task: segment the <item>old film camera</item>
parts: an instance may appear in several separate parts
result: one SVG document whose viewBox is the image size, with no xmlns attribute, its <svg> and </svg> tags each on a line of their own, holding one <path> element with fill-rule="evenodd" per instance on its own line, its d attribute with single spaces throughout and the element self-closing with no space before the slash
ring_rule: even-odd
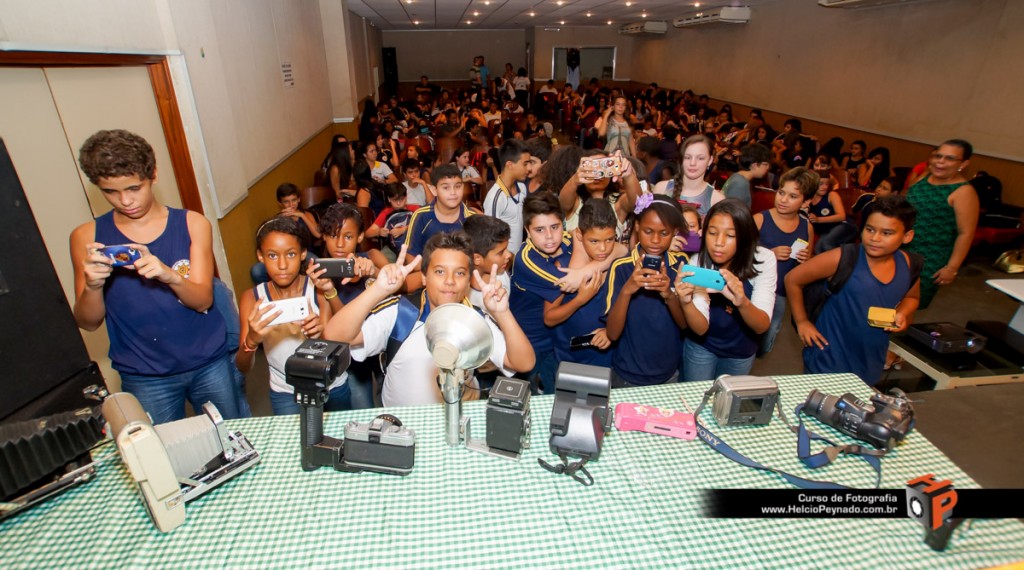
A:
<svg viewBox="0 0 1024 570">
<path fill-rule="evenodd" d="M 381 415 L 369 423 L 350 422 L 344 429 L 344 441 L 323 435 L 323 421 L 324 407 L 329 397 L 328 387 L 337 376 L 347 369 L 351 361 L 348 345 L 324 340 L 306 340 L 285 363 L 286 382 L 294 388 L 295 400 L 300 407 L 300 421 L 301 465 L 304 470 L 311 471 L 323 466 L 329 466 L 339 471 L 357 472 L 367 471 L 406 476 L 414 467 L 415 437 L 413 431 L 403 427 L 398 419 L 390 415 Z"/>
<path fill-rule="evenodd" d="M 449 446 L 456 447 L 464 443 L 467 449 L 512 460 L 518 460 L 523 450 L 529 447 L 530 419 L 530 387 L 527 381 L 509 378 L 500 378 L 491 389 L 486 409 L 486 439 L 473 439 L 471 431 L 471 419 L 462 415 L 462 395 L 466 387 L 467 373 L 483 365 L 487 360 L 493 346 L 493 337 L 484 317 L 471 307 L 460 304 L 446 304 L 432 310 L 424 325 L 428 348 L 439 371 L 439 382 L 445 404 L 446 441 Z"/>
<path fill-rule="evenodd" d="M 803 407 L 803 411 L 830 426 L 857 439 L 868 442 L 876 448 L 888 450 L 904 439 L 914 426 L 914 412 L 911 402 L 901 390 L 894 389 L 890 395 L 876 393 L 871 396 L 870 403 L 866 403 L 849 393 L 845 393 L 841 397 L 825 394 L 812 389 Z"/>
<path fill-rule="evenodd" d="M 766 425 L 770 423 L 774 410 L 778 405 L 780 392 L 777 384 L 771 377 L 739 376 L 724 375 L 719 377 L 705 394 L 703 400 L 694 413 L 694 417 L 698 418 L 703 407 L 713 398 L 712 413 L 719 426 Z"/>
<path fill-rule="evenodd" d="M 260 455 L 241 433 L 228 430 L 216 406 L 208 401 L 197 416 L 154 426 L 135 396 L 123 392 L 112 394 L 103 401 L 102 412 L 109 426 L 108 434 L 114 438 L 121 456 L 137 485 L 144 504 L 155 526 L 162 532 L 169 532 L 184 523 L 186 504 L 259 463 Z"/>
</svg>

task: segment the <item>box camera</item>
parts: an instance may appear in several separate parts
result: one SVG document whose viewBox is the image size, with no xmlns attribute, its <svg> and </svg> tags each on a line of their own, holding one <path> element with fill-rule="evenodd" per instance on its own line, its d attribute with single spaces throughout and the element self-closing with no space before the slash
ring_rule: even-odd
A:
<svg viewBox="0 0 1024 570">
<path fill-rule="evenodd" d="M 717 379 L 713 388 L 714 393 L 713 416 L 718 424 L 722 426 L 753 425 L 766 425 L 770 423 L 774 409 L 779 399 L 779 389 L 777 383 L 770 377 L 738 376 L 723 375 Z"/>
<path fill-rule="evenodd" d="M 488 447 L 518 454 L 529 447 L 530 423 L 530 387 L 527 381 L 509 378 L 499 378 L 491 390 L 486 409 L 486 442 Z"/>
<path fill-rule="evenodd" d="M 410 473 L 414 465 L 415 447 L 415 435 L 413 431 L 403 427 L 401 421 L 392 415 L 384 414 L 378 416 L 369 423 L 349 422 L 345 427 L 342 463 L 341 468 L 347 471 L 370 471 L 404 476 Z"/>
<path fill-rule="evenodd" d="M 813 390 L 809 393 L 803 410 L 820 421 L 853 437 L 867 442 L 879 449 L 891 449 L 897 442 L 902 441 L 914 426 L 914 411 L 910 402 L 902 391 L 894 388 L 893 395 L 873 394 L 870 400 L 871 406 L 849 393 L 838 397 Z"/>
</svg>

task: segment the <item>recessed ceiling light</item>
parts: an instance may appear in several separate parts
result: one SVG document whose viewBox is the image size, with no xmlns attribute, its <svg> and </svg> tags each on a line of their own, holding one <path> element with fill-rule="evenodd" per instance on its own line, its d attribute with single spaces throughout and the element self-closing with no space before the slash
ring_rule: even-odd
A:
<svg viewBox="0 0 1024 570">
<path fill-rule="evenodd" d="M 608 20 L 607 23 L 607 25 L 612 25 L 612 20 Z"/>
<path fill-rule="evenodd" d="M 535 17 L 536 13 L 531 11 L 528 15 L 531 17 Z"/>
<path fill-rule="evenodd" d="M 466 24 L 472 24 L 472 21 L 470 20 L 466 20 Z"/>
<path fill-rule="evenodd" d="M 560 6 L 562 6 L 564 4 L 563 0 L 557 0 L 556 4 Z"/>
<path fill-rule="evenodd" d="M 413 21 L 414 25 L 419 25 L 420 23 L 420 21 L 416 20 L 417 21 Z"/>
<path fill-rule="evenodd" d="M 633 4 L 633 2 L 631 2 L 627 1 L 626 4 L 627 7 L 631 7 Z"/>
<path fill-rule="evenodd" d="M 565 25 L 565 21 L 563 19 L 561 22 L 560 20 L 560 25 Z"/>
<path fill-rule="evenodd" d="M 646 12 L 643 12 L 641 15 L 642 18 L 646 18 L 647 16 Z"/>
<path fill-rule="evenodd" d="M 586 14 L 586 18 L 587 16 L 588 18 L 592 16 L 592 13 L 591 12 L 587 12 Z"/>
<path fill-rule="evenodd" d="M 694 7 L 700 7 L 700 2 L 696 2 L 692 5 L 694 5 Z"/>
<path fill-rule="evenodd" d="M 478 16 L 480 15 L 479 11 L 474 11 L 473 14 L 473 16 Z"/>
<path fill-rule="evenodd" d="M 487 6 L 489 6 L 491 2 L 489 1 L 491 0 L 485 0 L 484 4 Z"/>
</svg>

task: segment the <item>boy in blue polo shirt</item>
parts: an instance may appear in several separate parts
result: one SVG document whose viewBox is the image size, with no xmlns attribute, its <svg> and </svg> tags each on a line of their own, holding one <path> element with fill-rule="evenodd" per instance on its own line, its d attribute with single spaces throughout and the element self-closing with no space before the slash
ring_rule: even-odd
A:
<svg viewBox="0 0 1024 570">
<path fill-rule="evenodd" d="M 405 263 L 411 263 L 412 259 L 421 254 L 425 244 L 433 235 L 444 232 L 449 233 L 461 230 L 465 219 L 474 213 L 463 202 L 463 185 L 462 178 L 457 166 L 453 164 L 446 164 L 433 169 L 432 176 L 436 181 L 436 198 L 434 202 L 417 210 L 409 221 L 408 228 L 405 238 L 408 248 Z M 413 272 L 406 279 L 406 287 L 409 292 L 424 286 L 422 273 L 414 268 Z"/>
<path fill-rule="evenodd" d="M 561 296 L 552 302 L 545 302 L 544 316 L 545 324 L 553 328 L 553 344 L 556 360 L 610 367 L 612 356 L 611 341 L 607 335 L 604 320 L 607 291 L 607 281 L 603 275 L 582 285 L 578 292 Z M 602 199 L 590 199 L 582 207 L 579 214 L 579 226 L 574 232 L 575 242 L 579 243 L 589 259 L 599 263 L 610 262 L 628 253 L 626 246 L 616 241 L 617 216 L 610 203 Z M 591 336 L 592 338 L 573 347 L 573 338 Z"/>
<path fill-rule="evenodd" d="M 511 283 L 510 308 L 533 347 L 536 357 L 536 365 L 526 377 L 530 382 L 539 386 L 544 393 L 553 393 L 557 364 L 553 349 L 551 329 L 544 322 L 544 302 L 553 302 L 563 294 L 558 283 L 563 274 L 560 268 L 568 268 L 572 255 L 572 238 L 563 228 L 563 213 L 557 198 L 548 191 L 528 196 L 524 202 L 523 219 L 528 235 L 527 241 L 514 259 Z"/>
</svg>

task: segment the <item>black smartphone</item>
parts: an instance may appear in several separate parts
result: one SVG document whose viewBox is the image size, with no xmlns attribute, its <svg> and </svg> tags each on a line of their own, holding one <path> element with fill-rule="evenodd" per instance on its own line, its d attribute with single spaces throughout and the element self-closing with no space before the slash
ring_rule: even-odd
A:
<svg viewBox="0 0 1024 570">
<path fill-rule="evenodd" d="M 662 261 L 662 257 L 648 254 L 645 254 L 642 261 L 642 267 L 645 269 L 650 269 L 656 271 L 660 271 Z"/>
<path fill-rule="evenodd" d="M 355 277 L 355 260 L 344 258 L 320 258 L 314 262 L 319 264 L 321 268 L 327 270 L 321 277 L 336 278 L 341 279 Z"/>
<path fill-rule="evenodd" d="M 593 346 L 592 341 L 595 335 L 594 333 L 586 335 L 575 336 L 570 339 L 570 349 L 580 349 L 589 347 Z"/>
</svg>

